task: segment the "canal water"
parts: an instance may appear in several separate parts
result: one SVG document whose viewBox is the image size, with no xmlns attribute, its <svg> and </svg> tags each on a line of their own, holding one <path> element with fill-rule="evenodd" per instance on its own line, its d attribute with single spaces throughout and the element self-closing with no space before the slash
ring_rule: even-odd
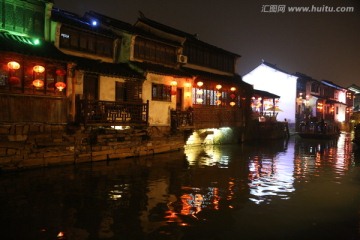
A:
<svg viewBox="0 0 360 240">
<path fill-rule="evenodd" d="M 341 240 L 360 239 L 360 151 L 356 150 L 351 141 L 352 135 L 344 132 L 338 140 L 306 140 L 293 136 L 287 141 L 268 141 L 226 146 L 198 146 L 175 152 L 138 158 L 133 158 L 73 166 L 64 166 L 0 174 L 0 239 L 5 240 L 11 239 L 22 240 L 63 239 L 90 240 L 94 239 L 199 240 L 278 239 L 307 240 L 332 239 Z"/>
</svg>

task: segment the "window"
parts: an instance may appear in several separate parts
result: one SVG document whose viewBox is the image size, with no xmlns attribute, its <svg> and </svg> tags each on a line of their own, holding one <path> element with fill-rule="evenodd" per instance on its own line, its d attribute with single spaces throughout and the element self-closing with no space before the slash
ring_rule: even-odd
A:
<svg viewBox="0 0 360 240">
<path fill-rule="evenodd" d="M 176 48 L 168 45 L 163 44 L 153 41 L 139 37 L 137 37 L 135 41 L 134 50 L 134 56 L 135 58 L 147 60 L 171 65 L 176 63 Z"/>
<path fill-rule="evenodd" d="M 71 49 L 79 51 L 84 52 L 95 54 L 107 57 L 113 57 L 113 39 L 111 38 L 99 36 L 91 33 L 81 31 L 64 26 L 61 28 L 60 39 L 60 47 L 63 48 Z"/>
<path fill-rule="evenodd" d="M 36 4 L 36 1 L 11 1 L 7 0 L 5 1 L 0 1 L 0 23 L 2 27 L 7 30 L 23 33 L 33 36 L 42 37 L 44 30 L 44 21 L 45 17 L 44 10 L 44 3 L 40 2 Z"/>
<path fill-rule="evenodd" d="M 225 92 L 220 92 L 218 91 L 205 89 L 193 88 L 193 92 L 192 94 L 193 98 L 192 100 L 193 104 L 206 105 L 213 106 L 218 105 L 217 102 L 219 100 L 223 103 L 220 105 L 224 105 L 227 100 L 227 93 Z M 221 95 L 222 96 L 217 96 L 218 94 L 219 92 Z M 199 102 L 199 99 L 202 99 L 202 101 L 200 100 Z"/>
<path fill-rule="evenodd" d="M 154 84 L 153 82 L 152 87 L 152 100 L 165 101 L 171 102 L 171 86 L 166 85 L 162 84 Z"/>
<path fill-rule="evenodd" d="M 126 92 L 125 83 L 121 82 L 116 82 L 115 89 L 115 100 L 118 101 L 126 101 Z"/>
<path fill-rule="evenodd" d="M 66 88 L 60 90 L 55 87 L 56 82 L 62 82 L 66 83 L 66 73 L 60 75 L 60 70 L 66 72 L 66 65 L 60 63 L 50 62 L 45 62 L 40 59 L 36 59 L 24 57 L 5 56 L 0 62 L 0 92 L 22 93 L 36 95 L 45 95 L 64 96 L 66 93 Z M 20 64 L 20 68 L 16 69 L 10 70 L 7 65 L 9 61 L 15 61 Z M 45 71 L 41 73 L 35 73 L 33 69 L 34 65 L 40 65 L 44 67 Z M 39 86 L 33 81 L 38 80 Z"/>
<path fill-rule="evenodd" d="M 311 86 L 311 92 L 318 93 L 319 93 L 319 84 L 315 83 L 312 83 Z"/>
<path fill-rule="evenodd" d="M 191 63 L 227 72 L 234 72 L 234 57 L 230 54 L 208 47 L 200 46 L 193 43 L 185 43 L 184 52 L 183 54 L 188 57 L 188 62 Z"/>
</svg>

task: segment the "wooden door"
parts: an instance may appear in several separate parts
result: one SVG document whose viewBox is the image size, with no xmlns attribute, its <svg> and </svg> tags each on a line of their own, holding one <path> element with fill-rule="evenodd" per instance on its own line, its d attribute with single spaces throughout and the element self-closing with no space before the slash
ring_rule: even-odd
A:
<svg viewBox="0 0 360 240">
<path fill-rule="evenodd" d="M 83 84 L 84 84 L 83 89 L 84 99 L 91 100 L 98 100 L 99 98 L 99 76 L 94 74 L 85 74 Z"/>
</svg>

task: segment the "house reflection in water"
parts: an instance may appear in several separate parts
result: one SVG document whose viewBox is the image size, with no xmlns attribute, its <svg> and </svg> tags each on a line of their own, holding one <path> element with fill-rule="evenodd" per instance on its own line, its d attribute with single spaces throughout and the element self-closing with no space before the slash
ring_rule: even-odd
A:
<svg viewBox="0 0 360 240">
<path fill-rule="evenodd" d="M 264 151 L 257 152 L 249 158 L 249 172 L 248 179 L 249 177 L 250 200 L 258 204 L 265 202 L 266 204 L 273 199 L 271 198 L 277 197 L 285 200 L 289 198 L 289 193 L 295 191 L 294 182 L 294 150 L 293 143 L 290 142 L 287 151 L 280 153 L 264 153 Z"/>
</svg>

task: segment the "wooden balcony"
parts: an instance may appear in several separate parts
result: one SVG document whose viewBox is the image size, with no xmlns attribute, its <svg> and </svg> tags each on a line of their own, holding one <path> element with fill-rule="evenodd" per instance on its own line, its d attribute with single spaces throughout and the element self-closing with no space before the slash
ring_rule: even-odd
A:
<svg viewBox="0 0 360 240">
<path fill-rule="evenodd" d="M 192 110 L 186 111 L 171 110 L 171 127 L 172 131 L 180 130 L 191 129 L 193 128 L 193 112 Z"/>
<path fill-rule="evenodd" d="M 148 120 L 149 102 L 143 103 L 132 103 L 124 102 L 106 101 L 84 100 L 79 100 L 79 103 L 77 105 L 77 118 L 82 122 L 87 125 L 99 125 L 122 126 L 148 126 Z"/>
</svg>

